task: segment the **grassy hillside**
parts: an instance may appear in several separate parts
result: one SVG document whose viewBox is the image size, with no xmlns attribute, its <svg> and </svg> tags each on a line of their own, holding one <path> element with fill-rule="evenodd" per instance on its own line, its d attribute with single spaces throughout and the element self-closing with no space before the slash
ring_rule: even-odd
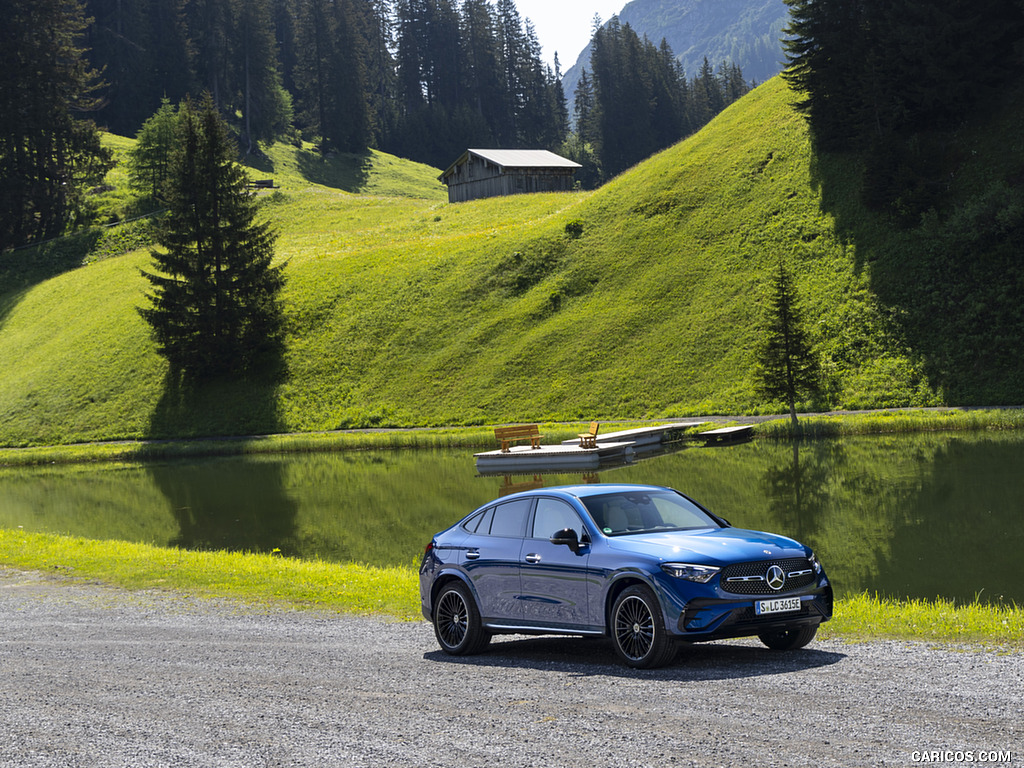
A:
<svg viewBox="0 0 1024 768">
<path fill-rule="evenodd" d="M 948 397 L 929 375 L 931 349 L 908 331 L 898 299 L 878 291 L 879 262 L 891 275 L 891 251 L 905 236 L 857 209 L 855 191 L 843 189 L 840 160 L 827 169 L 813 159 L 804 123 L 789 107 L 793 97 L 778 78 L 756 89 L 696 136 L 650 159 L 593 193 L 535 195 L 448 205 L 430 170 L 380 155 L 324 164 L 311 154 L 280 146 L 253 176 L 273 175 L 283 188 L 266 198 L 265 211 L 281 231 L 277 258 L 286 262 L 287 371 L 277 379 L 224 383 L 186 392 L 171 385 L 135 308 L 143 304 L 145 249 L 71 269 L 60 258 L 42 272 L 11 265 L 24 254 L 2 256 L 8 279 L 0 297 L 0 444 L 46 443 L 142 436 L 257 433 L 380 425 L 473 424 L 526 420 L 658 417 L 777 409 L 755 399 L 749 372 L 766 276 L 781 257 L 791 265 L 830 378 L 830 405 L 851 408 L 942 403 Z"/>
</svg>

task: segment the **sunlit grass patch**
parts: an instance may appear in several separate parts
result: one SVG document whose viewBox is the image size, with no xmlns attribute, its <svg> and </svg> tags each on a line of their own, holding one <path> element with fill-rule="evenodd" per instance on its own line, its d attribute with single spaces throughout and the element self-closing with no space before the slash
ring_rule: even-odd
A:
<svg viewBox="0 0 1024 768">
<path fill-rule="evenodd" d="M 150 589 L 177 590 L 207 597 L 228 597 L 256 603 L 278 603 L 298 607 L 315 607 L 348 613 L 385 615 L 408 620 L 418 616 L 417 572 L 412 566 L 383 568 L 286 558 L 273 554 L 248 554 L 217 551 L 194 551 L 115 541 L 97 541 L 81 538 L 27 533 L 22 531 L 0 530 L 0 564 L 55 574 L 70 578 L 96 580 L 131 590 Z"/>
<path fill-rule="evenodd" d="M 803 438 L 827 438 L 857 435 L 910 433 L 935 431 L 1018 430 L 1024 428 L 1024 409 L 1016 408 L 992 409 L 970 408 L 952 408 L 948 409 L 911 409 L 859 414 L 847 414 L 801 417 L 799 429 Z M 789 419 L 778 419 L 759 424 L 754 428 L 757 437 L 776 438 L 791 438 L 796 434 Z"/>
<path fill-rule="evenodd" d="M 130 590 L 172 590 L 204 597 L 227 597 L 250 603 L 297 607 L 314 607 L 342 613 L 372 614 L 412 621 L 420 616 L 417 569 L 414 564 L 384 568 L 287 558 L 274 554 L 250 554 L 215 551 L 194 551 L 115 541 L 97 541 L 81 538 L 0 529 L 0 565 L 54 574 L 71 579 L 95 580 Z M 886 639 L 933 642 L 941 644 L 980 643 L 1019 647 L 1024 641 L 1024 608 L 1011 604 L 986 605 L 978 600 L 966 605 L 939 598 L 932 600 L 900 600 L 862 594 L 837 600 L 833 619 L 822 627 L 820 636 L 858 641 Z"/>
<path fill-rule="evenodd" d="M 992 605 L 976 601 L 964 605 L 940 597 L 933 600 L 907 599 L 893 599 L 865 593 L 837 601 L 833 620 L 823 626 L 822 636 L 842 637 L 853 640 L 867 640 L 887 638 L 932 641 L 939 643 L 977 642 L 1019 644 L 1024 643 L 1024 608 L 1013 603 Z"/>
</svg>

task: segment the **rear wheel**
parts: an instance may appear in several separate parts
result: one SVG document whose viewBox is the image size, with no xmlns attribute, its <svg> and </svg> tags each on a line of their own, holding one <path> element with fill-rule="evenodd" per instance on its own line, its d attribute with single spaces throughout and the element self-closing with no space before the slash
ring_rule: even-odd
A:
<svg viewBox="0 0 1024 768">
<path fill-rule="evenodd" d="M 660 606 L 653 592 L 647 586 L 635 585 L 627 588 L 617 597 L 612 610 L 612 640 L 615 651 L 625 664 L 634 668 L 653 668 L 667 665 L 676 654 L 676 646 L 666 630 Z"/>
<path fill-rule="evenodd" d="M 442 650 L 453 655 L 465 655 L 479 652 L 489 643 L 491 636 L 482 626 L 479 611 L 469 590 L 462 582 L 454 581 L 443 587 L 436 600 L 433 613 L 433 623 L 436 637 Z"/>
<path fill-rule="evenodd" d="M 816 635 L 818 624 L 790 629 L 786 629 L 760 634 L 758 639 L 770 649 L 783 651 L 800 649 L 809 644 Z"/>
</svg>

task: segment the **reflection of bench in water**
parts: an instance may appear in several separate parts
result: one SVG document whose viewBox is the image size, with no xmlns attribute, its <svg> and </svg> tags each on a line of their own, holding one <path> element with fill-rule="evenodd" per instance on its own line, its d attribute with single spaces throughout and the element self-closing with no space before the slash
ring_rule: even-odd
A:
<svg viewBox="0 0 1024 768">
<path fill-rule="evenodd" d="M 725 427 L 699 433 L 700 437 L 705 439 L 705 445 L 714 445 L 735 443 L 749 441 L 752 437 L 753 425 L 739 425 L 741 426 Z"/>
<path fill-rule="evenodd" d="M 513 475 L 504 475 L 504 485 L 500 486 L 499 493 L 500 497 L 529 490 L 535 490 L 544 487 L 544 479 L 539 475 L 535 474 L 530 481 L 513 482 Z"/>
</svg>

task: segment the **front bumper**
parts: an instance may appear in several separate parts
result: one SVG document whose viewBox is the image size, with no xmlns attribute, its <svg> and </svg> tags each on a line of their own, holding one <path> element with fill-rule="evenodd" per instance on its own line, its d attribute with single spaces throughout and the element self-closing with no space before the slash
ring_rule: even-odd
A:
<svg viewBox="0 0 1024 768">
<path fill-rule="evenodd" d="M 799 611 L 758 616 L 755 612 L 755 604 L 760 598 L 739 601 L 735 599 L 697 598 L 689 602 L 679 616 L 675 629 L 676 639 L 693 641 L 712 640 L 757 635 L 767 632 L 809 625 L 816 625 L 831 619 L 833 607 L 833 593 L 831 585 L 827 583 L 812 591 L 795 594 L 781 594 L 776 597 L 800 597 L 801 606 Z"/>
</svg>

